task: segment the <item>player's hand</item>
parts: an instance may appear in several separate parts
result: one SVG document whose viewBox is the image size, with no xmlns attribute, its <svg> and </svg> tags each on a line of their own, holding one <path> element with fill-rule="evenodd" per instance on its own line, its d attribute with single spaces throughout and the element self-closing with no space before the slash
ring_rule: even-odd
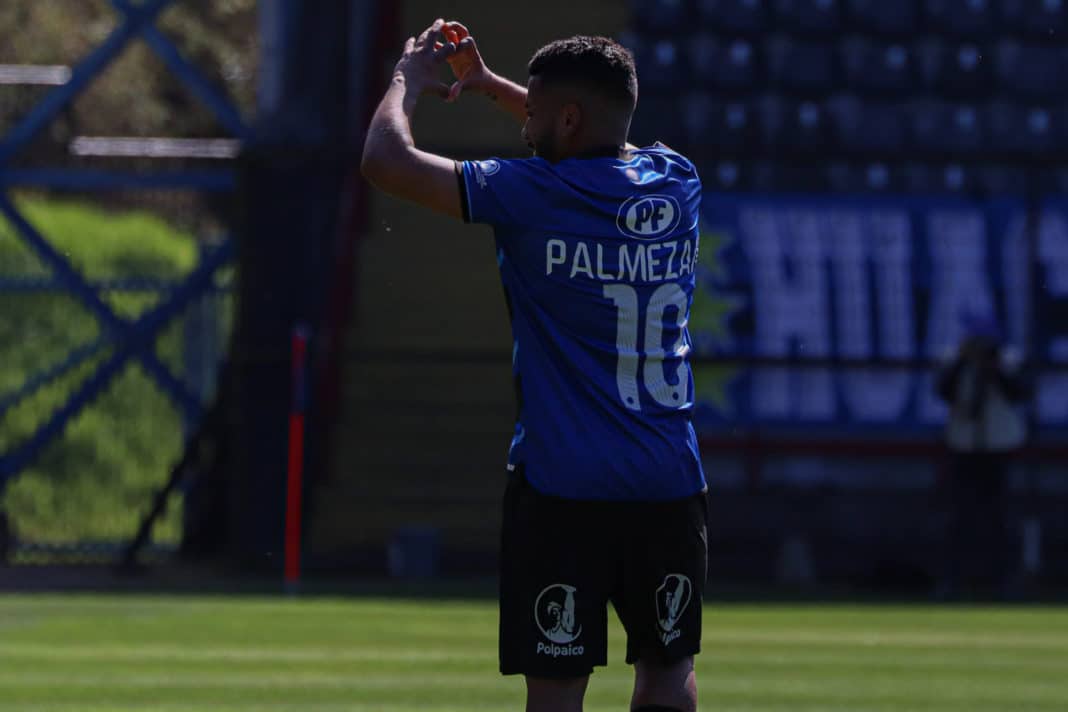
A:
<svg viewBox="0 0 1068 712">
<path fill-rule="evenodd" d="M 401 75 L 409 86 L 421 93 L 432 93 L 442 97 L 448 97 L 450 87 L 437 79 L 439 67 L 457 52 L 457 45 L 447 39 L 443 30 L 445 23 L 443 19 L 438 19 L 418 37 L 410 37 L 405 44 L 404 51 L 394 70 L 394 76 Z"/>
<path fill-rule="evenodd" d="M 494 77 L 493 73 L 489 70 L 481 56 L 474 38 L 463 24 L 451 20 L 443 28 L 446 43 L 453 42 L 457 48 L 447 59 L 456 80 L 450 88 L 446 97 L 447 101 L 455 101 L 463 92 L 472 90 L 484 92 L 490 91 Z"/>
</svg>

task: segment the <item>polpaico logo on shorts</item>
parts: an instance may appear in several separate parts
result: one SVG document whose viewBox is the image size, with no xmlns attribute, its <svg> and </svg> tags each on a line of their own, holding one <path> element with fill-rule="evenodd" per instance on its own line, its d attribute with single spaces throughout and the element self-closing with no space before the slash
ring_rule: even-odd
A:
<svg viewBox="0 0 1068 712">
<path fill-rule="evenodd" d="M 661 585 L 657 589 L 655 595 L 659 633 L 659 637 L 665 646 L 682 635 L 680 631 L 675 627 L 688 605 L 692 594 L 692 583 L 687 576 L 680 574 L 668 574 Z"/>
<path fill-rule="evenodd" d="M 576 619 L 576 598 L 577 590 L 574 586 L 558 583 L 544 588 L 536 599 L 534 609 L 535 624 L 548 642 L 537 642 L 537 653 L 555 657 L 583 655 L 585 646 L 572 644 L 581 634 L 582 628 Z"/>
</svg>

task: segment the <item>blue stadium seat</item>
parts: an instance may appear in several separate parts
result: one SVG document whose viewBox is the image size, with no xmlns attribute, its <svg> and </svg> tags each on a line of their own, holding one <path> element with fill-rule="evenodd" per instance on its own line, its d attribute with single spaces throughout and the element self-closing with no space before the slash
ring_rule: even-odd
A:
<svg viewBox="0 0 1068 712">
<path fill-rule="evenodd" d="M 769 78 L 774 87 L 786 90 L 805 93 L 824 92 L 828 91 L 835 85 L 836 77 L 834 52 L 831 45 L 818 43 L 804 42 L 779 37 L 767 40 L 765 53 L 767 60 Z"/>
<path fill-rule="evenodd" d="M 712 31 L 732 34 L 745 33 L 756 33 L 765 29 L 768 19 L 767 0 L 698 0 L 697 5 L 698 15 L 704 28 Z"/>
<path fill-rule="evenodd" d="M 682 31 L 687 30 L 691 19 L 687 0 L 631 0 L 635 28 L 642 32 L 669 32 Z"/>
<path fill-rule="evenodd" d="M 761 99 L 758 103 L 760 134 L 760 142 L 765 152 L 774 154 L 789 149 L 792 140 L 788 126 L 791 120 L 788 103 L 778 95 L 769 95 Z"/>
<path fill-rule="evenodd" d="M 647 89 L 660 90 L 680 89 L 689 83 L 685 54 L 682 47 L 675 41 L 668 39 L 651 39 L 647 40 L 639 40 L 632 46 L 640 86 Z"/>
<path fill-rule="evenodd" d="M 747 161 L 732 159 L 699 162 L 698 169 L 706 189 L 723 192 L 742 191 L 771 192 L 779 190 L 797 189 L 799 184 L 791 183 L 790 179 L 800 171 L 790 171 L 791 164 L 785 164 L 770 160 L 759 160 Z M 806 176 L 808 183 L 812 184 L 811 178 Z"/>
<path fill-rule="evenodd" d="M 994 32 L 996 25 L 994 6 L 994 0 L 926 0 L 922 4 L 926 20 L 931 28 L 941 34 L 966 38 L 979 38 L 988 36 Z"/>
<path fill-rule="evenodd" d="M 911 51 L 906 45 L 893 43 L 889 44 L 874 42 L 859 38 L 853 38 L 843 41 L 841 48 L 843 71 L 847 86 L 852 90 L 872 94 L 903 93 L 914 89 L 914 63 Z"/>
<path fill-rule="evenodd" d="M 1065 33 L 1068 26 L 1068 2 L 1064 0 L 1001 0 L 1002 17 L 1006 27 L 1011 31 L 1039 38 L 1062 42 L 1066 40 Z"/>
<path fill-rule="evenodd" d="M 693 73 L 693 82 L 698 85 L 705 85 L 727 90 L 744 90 L 755 86 L 760 78 L 757 51 L 752 43 L 744 39 L 724 39 L 704 34 L 699 34 L 692 38 L 689 45 L 689 58 Z"/>
<path fill-rule="evenodd" d="M 899 105 L 883 102 L 865 102 L 854 96 L 841 96 L 829 101 L 829 108 L 841 148 L 848 153 L 857 154 L 897 154 L 906 148 L 908 138 L 904 113 Z"/>
<path fill-rule="evenodd" d="M 850 25 L 862 31 L 885 35 L 912 37 L 917 30 L 918 16 L 915 0 L 846 0 L 846 12 Z"/>
<path fill-rule="evenodd" d="M 985 115 L 977 106 L 968 104 L 957 104 L 949 107 L 944 119 L 948 122 L 948 134 L 945 144 L 949 151 L 956 154 L 975 155 L 980 153 L 986 149 L 986 137 L 987 133 Z"/>
<path fill-rule="evenodd" d="M 1003 102 L 995 102 L 988 107 L 988 119 L 990 146 L 992 150 L 1002 154 L 1021 154 L 1014 157 L 1049 157 L 1063 147 L 1065 142 L 1064 116 L 1061 110 L 1050 107 L 1024 107 Z"/>
<path fill-rule="evenodd" d="M 903 180 L 903 187 L 907 192 L 924 195 L 971 195 L 981 190 L 981 177 L 976 170 L 958 163 L 932 164 L 909 163 L 902 168 Z"/>
<path fill-rule="evenodd" d="M 1001 195 L 1026 195 L 1030 189 L 1031 179 L 1028 169 L 1013 165 L 989 164 L 979 167 L 976 175 L 977 189 L 986 195 L 996 196 Z"/>
<path fill-rule="evenodd" d="M 919 70 L 923 87 L 938 93 L 962 97 L 967 97 L 989 92 L 992 60 L 980 46 L 972 43 L 956 44 L 943 44 L 936 42 L 923 42 L 916 49 L 919 62 Z"/>
<path fill-rule="evenodd" d="M 758 131 L 756 112 L 748 102 L 740 100 L 724 100 L 706 92 L 694 92 L 683 99 L 681 110 L 682 119 L 688 135 L 689 145 L 715 149 L 717 153 L 734 155 L 751 150 L 756 142 Z"/>
<path fill-rule="evenodd" d="M 758 185 L 762 183 L 770 185 L 763 190 L 772 191 L 803 192 L 825 191 L 830 188 L 824 171 L 819 169 L 824 167 L 826 162 L 824 157 L 813 157 L 811 161 L 788 159 L 772 163 L 764 169 L 763 175 L 759 172 L 760 164 L 754 170 L 753 183 Z"/>
<path fill-rule="evenodd" d="M 776 5 L 777 29 L 789 32 L 827 35 L 836 34 L 841 26 L 841 0 L 777 0 Z"/>
<path fill-rule="evenodd" d="M 748 187 L 746 167 L 738 162 L 731 160 L 723 160 L 699 167 L 699 173 L 704 185 L 718 191 L 731 191 L 740 190 Z"/>
<path fill-rule="evenodd" d="M 744 166 L 743 171 L 747 190 L 762 192 L 772 192 L 781 189 L 781 177 L 779 173 L 780 165 L 774 161 L 768 160 L 760 160 L 750 162 Z"/>
<path fill-rule="evenodd" d="M 906 163 L 902 169 L 904 188 L 908 193 L 918 194 L 922 195 L 940 192 L 935 187 L 934 169 L 928 165 L 913 163 Z"/>
<path fill-rule="evenodd" d="M 768 96 L 761 100 L 760 105 L 762 140 L 766 151 L 775 154 L 823 154 L 832 146 L 833 127 L 825 107 L 818 101 L 789 101 L 777 96 Z"/>
<path fill-rule="evenodd" d="M 663 94 L 643 94 L 640 100 L 631 125 L 630 140 L 638 146 L 647 146 L 656 141 L 660 141 L 678 150 L 686 150 L 689 136 L 684 121 L 678 119 L 680 112 L 680 103 L 677 96 Z M 664 116 L 676 117 L 676 120 L 665 121 Z"/>
<path fill-rule="evenodd" d="M 1039 177 L 1039 184 L 1034 191 L 1042 195 L 1064 195 L 1068 194 L 1068 169 L 1060 168 L 1056 168 L 1042 172 Z"/>
<path fill-rule="evenodd" d="M 826 169 L 827 182 L 831 190 L 840 193 L 887 193 L 896 192 L 901 189 L 902 182 L 898 166 L 884 162 L 852 163 L 836 161 L 829 164 Z"/>
<path fill-rule="evenodd" d="M 911 122 L 914 142 L 919 152 L 930 156 L 939 157 L 947 155 L 976 155 L 985 149 L 984 141 L 986 137 L 984 112 L 974 105 L 968 104 L 953 104 L 937 101 L 919 101 L 912 106 Z"/>
<path fill-rule="evenodd" d="M 870 192 L 893 192 L 900 189 L 900 177 L 898 167 L 892 163 L 876 162 L 863 165 L 863 184 Z"/>
<path fill-rule="evenodd" d="M 1066 73 L 1064 65 L 1068 52 L 1062 47 L 1038 46 L 1027 46 L 1012 42 L 1003 42 L 998 47 L 996 52 L 995 71 L 999 87 L 1006 93 L 1022 99 L 1045 101 L 1054 101 L 1068 96 L 1065 85 Z"/>
<path fill-rule="evenodd" d="M 684 97 L 678 109 L 687 137 L 687 146 L 692 150 L 716 140 L 718 136 L 714 131 L 715 99 L 707 92 L 695 91 Z"/>
<path fill-rule="evenodd" d="M 946 192 L 957 193 L 973 193 L 976 187 L 975 183 L 976 177 L 974 173 L 970 168 L 960 164 L 954 163 L 943 165 L 940 170 L 942 181 L 942 186 Z"/>
</svg>

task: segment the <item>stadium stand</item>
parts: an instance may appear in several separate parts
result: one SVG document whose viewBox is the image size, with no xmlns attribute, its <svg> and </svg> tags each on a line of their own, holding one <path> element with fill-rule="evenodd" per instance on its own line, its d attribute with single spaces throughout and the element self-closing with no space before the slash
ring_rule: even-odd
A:
<svg viewBox="0 0 1068 712">
<path fill-rule="evenodd" d="M 1068 9 L 1061 0 L 944 0 L 887 2 L 880 0 L 660 0 L 634 3 L 634 25 L 622 39 L 636 54 L 643 92 L 633 131 L 638 144 L 656 139 L 672 142 L 706 162 L 703 173 L 710 185 L 723 190 L 888 191 L 922 194 L 1018 192 L 1021 172 L 1037 169 L 1051 187 L 1059 181 L 1054 163 L 1064 157 L 1066 142 L 1065 118 Z M 665 136 L 663 115 L 678 112 L 684 119 Z M 796 162 L 807 157 L 823 159 L 799 175 Z"/>
<path fill-rule="evenodd" d="M 522 77 L 531 52 L 548 39 L 579 32 L 612 34 L 635 52 L 642 93 L 630 136 L 638 145 L 661 140 L 696 159 L 708 196 L 791 193 L 986 197 L 1030 191 L 1038 175 L 1047 187 L 1064 186 L 1065 91 L 1053 80 L 1034 75 L 1036 66 L 1063 56 L 1063 38 L 1036 31 L 1023 11 L 994 0 L 645 0 L 573 3 L 574 12 L 535 13 L 519 27 L 507 3 L 477 3 L 481 50 L 505 76 Z M 310 497 L 308 564 L 385 571 L 387 546 L 416 525 L 440 531 L 441 570 L 449 574 L 490 570 L 496 548 L 502 463 L 514 414 L 507 319 L 485 229 L 453 225 L 378 196 L 369 203 L 368 235 L 347 349 L 349 360 L 329 477 Z M 718 489 L 713 501 L 716 571 L 742 576 L 769 577 L 783 533 L 806 530 L 816 554 L 830 551 L 842 567 L 820 559 L 820 576 L 868 575 L 859 569 L 905 547 L 922 558 L 935 555 L 929 544 L 939 535 L 927 492 L 938 450 L 934 435 L 884 440 L 794 433 L 776 439 L 745 426 L 701 441 Z M 416 121 L 416 135 L 433 149 L 459 157 L 524 155 L 515 126 L 474 98 L 444 107 L 427 101 Z M 416 26 L 436 11 L 428 0 L 405 3 L 402 27 Z M 862 487 L 882 487 L 893 478 L 896 486 L 878 490 L 877 507 Z M 789 490 L 807 477 L 823 483 L 820 488 Z M 456 126 L 479 126 L 478 132 L 457 132 Z M 727 268 L 725 278 L 746 276 Z"/>
</svg>

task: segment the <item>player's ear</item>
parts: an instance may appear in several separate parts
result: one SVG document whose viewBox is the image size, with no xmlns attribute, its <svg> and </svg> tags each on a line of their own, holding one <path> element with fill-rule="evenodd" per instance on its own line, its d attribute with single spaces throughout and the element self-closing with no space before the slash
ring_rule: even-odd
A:
<svg viewBox="0 0 1068 712">
<path fill-rule="evenodd" d="M 563 106 L 561 112 L 561 127 L 562 133 L 566 136 L 572 136 L 576 134 L 581 126 L 582 116 L 581 107 L 575 103 L 568 103 Z"/>
</svg>

